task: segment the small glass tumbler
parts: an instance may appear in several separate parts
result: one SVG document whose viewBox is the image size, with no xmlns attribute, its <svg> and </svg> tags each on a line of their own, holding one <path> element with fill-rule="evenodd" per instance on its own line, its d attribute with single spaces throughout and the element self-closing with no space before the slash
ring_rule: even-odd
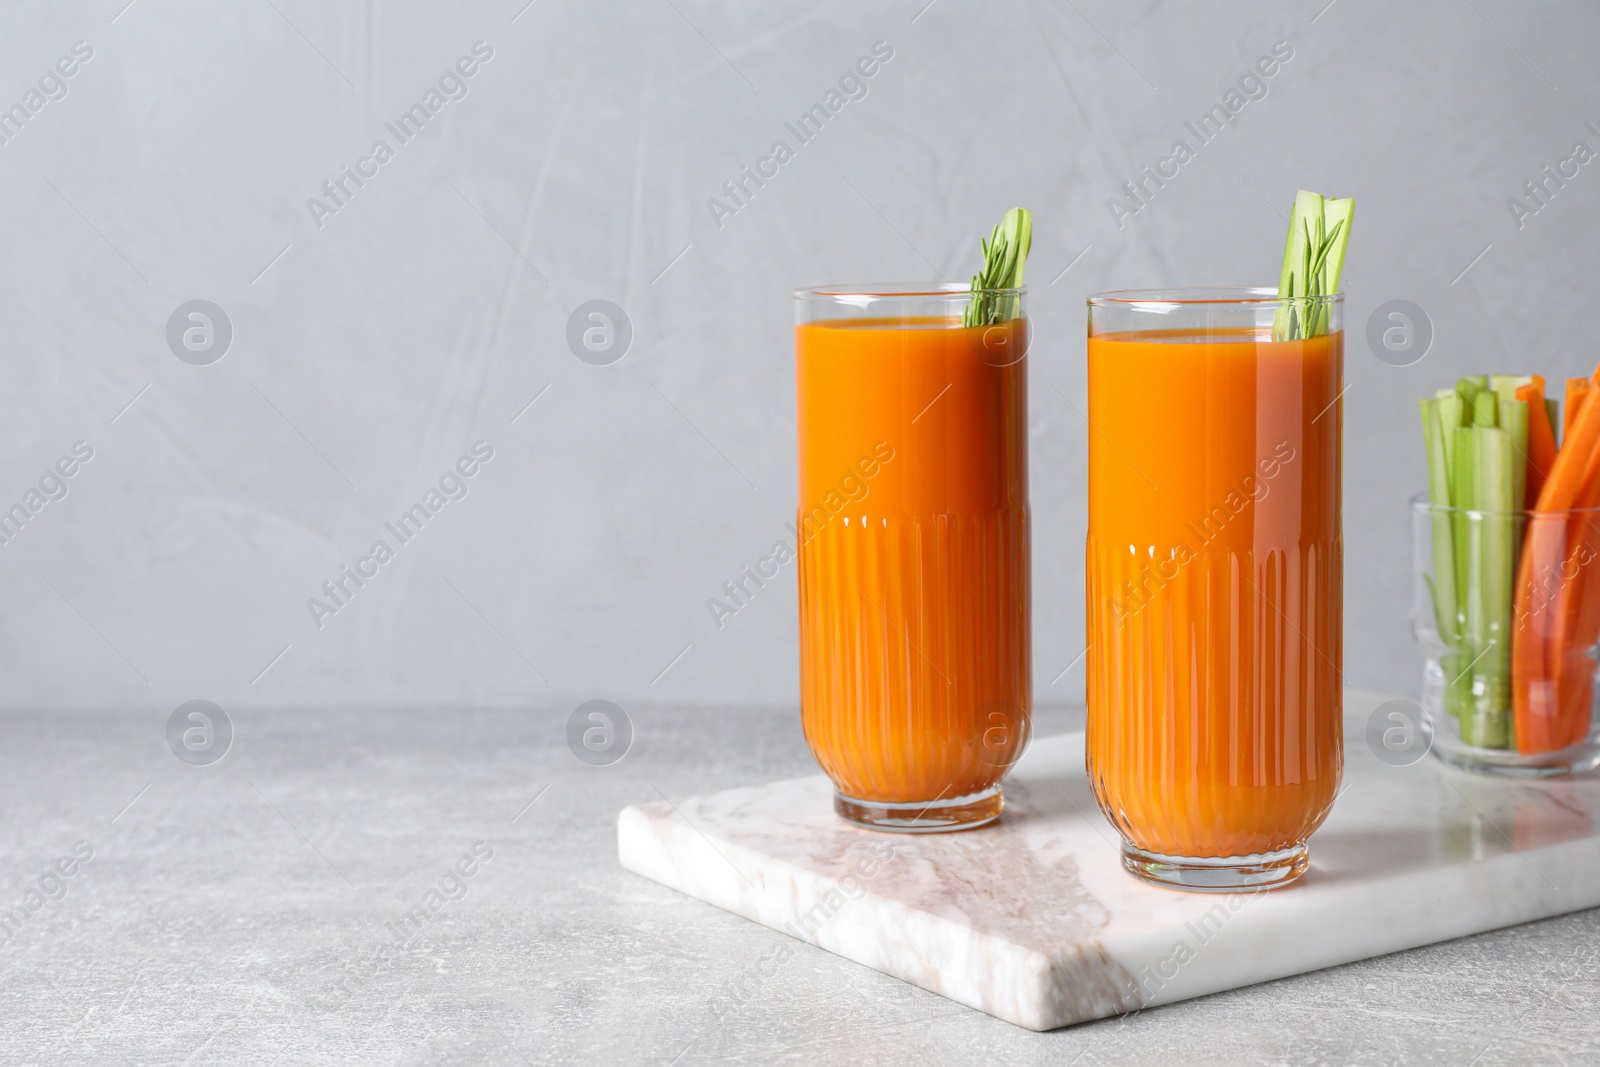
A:
<svg viewBox="0 0 1600 1067">
<path fill-rule="evenodd" d="M 799 496 L 795 528 L 798 561 L 802 724 L 809 749 L 836 786 L 835 811 L 849 822 L 879 830 L 923 832 L 977 827 L 998 818 L 1003 807 L 1002 779 L 1029 739 L 1032 702 L 1030 536 L 1027 459 L 1027 359 L 1029 327 L 1021 288 L 983 293 L 1003 318 L 995 325 L 965 325 L 964 312 L 974 295 L 963 285 L 832 287 L 796 291 L 796 351 Z"/>
<path fill-rule="evenodd" d="M 1412 626 L 1425 654 L 1421 703 L 1433 753 L 1447 763 L 1484 774 L 1529 778 L 1568 774 L 1600 766 L 1600 726 L 1596 714 L 1597 647 L 1600 643 L 1600 508 L 1559 511 L 1483 511 L 1429 504 L 1426 493 L 1412 497 Z"/>
</svg>

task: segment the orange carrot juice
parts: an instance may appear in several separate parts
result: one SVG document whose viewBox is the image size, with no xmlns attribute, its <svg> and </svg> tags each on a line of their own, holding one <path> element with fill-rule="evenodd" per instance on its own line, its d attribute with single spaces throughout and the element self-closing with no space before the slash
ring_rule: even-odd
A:
<svg viewBox="0 0 1600 1067">
<path fill-rule="evenodd" d="M 997 327 L 962 327 L 958 316 L 903 316 L 804 320 L 796 328 L 797 410 L 799 445 L 798 559 L 802 722 L 810 750 L 837 787 L 836 810 L 851 821 L 884 829 L 925 830 L 977 825 L 997 817 L 1001 806 L 999 782 L 1027 740 L 1031 710 L 1029 515 L 1026 452 L 1026 320 L 1019 317 Z"/>
<path fill-rule="evenodd" d="M 1340 518 L 1342 332 L 1279 343 L 1263 328 L 1248 326 L 1091 333 L 1088 343 L 1089 453 L 1087 767 L 1100 806 L 1125 839 L 1125 864 L 1142 876 L 1191 888 L 1227 888 L 1288 882 L 1306 869 L 1306 841 L 1333 803 L 1341 773 L 1342 549 Z"/>
</svg>

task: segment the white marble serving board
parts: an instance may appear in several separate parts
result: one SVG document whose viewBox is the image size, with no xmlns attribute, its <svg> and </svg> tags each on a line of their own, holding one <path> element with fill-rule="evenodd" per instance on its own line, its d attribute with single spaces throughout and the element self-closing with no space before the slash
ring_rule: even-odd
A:
<svg viewBox="0 0 1600 1067">
<path fill-rule="evenodd" d="M 1251 894 L 1192 894 L 1148 886 L 1122 871 L 1114 832 L 1097 809 L 1084 774 L 1082 733 L 1037 740 L 1006 781 L 1006 815 L 995 825 L 959 834 L 898 835 L 859 830 L 833 816 L 830 785 L 822 775 L 626 808 L 618 820 L 622 866 L 672 888 L 1023 1027 L 1044 1030 L 1323 968 L 1600 904 L 1600 776 L 1541 783 L 1494 781 L 1447 768 L 1431 757 L 1399 769 L 1376 760 L 1365 742 L 1365 721 L 1383 697 L 1351 691 L 1346 698 L 1346 768 L 1343 790 L 1327 822 L 1311 839 L 1311 870 L 1290 888 Z"/>
</svg>

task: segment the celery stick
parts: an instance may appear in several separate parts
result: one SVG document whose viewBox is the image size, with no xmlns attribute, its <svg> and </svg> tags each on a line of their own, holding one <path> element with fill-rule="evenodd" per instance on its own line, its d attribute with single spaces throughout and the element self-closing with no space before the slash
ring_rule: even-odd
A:
<svg viewBox="0 0 1600 1067">
<path fill-rule="evenodd" d="M 1528 426 L 1529 414 L 1527 402 L 1505 397 L 1504 393 L 1499 393 L 1498 422 L 1509 438 L 1512 461 L 1510 465 L 1511 481 L 1507 506 L 1502 510 L 1517 511 L 1524 506 L 1528 460 Z M 1520 558 L 1522 530 L 1514 520 L 1511 524 L 1511 552 L 1513 560 Z"/>
<path fill-rule="evenodd" d="M 1516 399 L 1516 390 L 1521 387 L 1532 383 L 1532 376 L 1491 375 L 1489 379 L 1490 387 L 1502 401 L 1512 401 Z"/>
<path fill-rule="evenodd" d="M 1306 268 L 1309 258 L 1310 228 L 1312 218 L 1320 225 L 1323 213 L 1324 196 L 1299 189 L 1289 217 L 1289 228 L 1281 271 L 1278 293 L 1280 302 L 1274 320 L 1274 337 L 1281 340 L 1307 336 L 1302 319 L 1304 305 L 1296 299 L 1309 295 Z"/>
<path fill-rule="evenodd" d="M 1314 337 L 1326 334 L 1329 323 L 1329 309 L 1312 298 L 1336 295 L 1354 212 L 1354 200 L 1327 198 L 1317 193 L 1299 190 L 1291 212 L 1278 290 L 1279 302 L 1274 318 L 1273 337 L 1279 341 Z"/>
<path fill-rule="evenodd" d="M 1453 440 L 1450 449 L 1451 458 L 1450 473 L 1450 505 L 1458 509 L 1471 509 L 1474 503 L 1476 480 L 1476 445 L 1472 427 L 1458 426 L 1445 431 Z M 1467 582 L 1467 571 L 1464 565 L 1466 548 L 1465 532 L 1466 528 L 1465 516 L 1458 513 L 1454 516 L 1455 533 L 1454 544 L 1454 560 L 1456 568 L 1457 605 L 1464 608 Z"/>
<path fill-rule="evenodd" d="M 1561 423 L 1559 415 L 1559 402 L 1555 399 L 1546 397 L 1544 401 L 1548 420 L 1550 424 L 1553 438 L 1558 450 L 1560 445 Z"/>
<path fill-rule="evenodd" d="M 1476 398 L 1483 390 L 1472 377 L 1459 379 L 1454 387 L 1454 391 L 1461 400 L 1463 410 L 1462 415 L 1462 425 L 1474 425 L 1475 405 Z"/>
<path fill-rule="evenodd" d="M 1457 602 L 1455 596 L 1455 567 L 1450 519 L 1448 512 L 1434 511 L 1431 515 L 1432 539 L 1432 572 L 1435 579 L 1429 582 L 1440 638 L 1447 647 L 1454 650 L 1458 641 L 1457 626 Z M 1420 404 L 1427 460 L 1430 504 L 1448 506 L 1450 499 L 1449 464 L 1445 441 L 1448 432 L 1440 418 L 1441 399 L 1423 399 Z"/>
<path fill-rule="evenodd" d="M 1502 430 L 1479 426 L 1473 431 L 1476 439 L 1475 502 L 1476 552 L 1468 551 L 1472 568 L 1468 610 L 1474 641 L 1470 711 L 1461 718 L 1462 740 L 1468 744 L 1488 748 L 1507 747 L 1511 701 L 1511 667 L 1510 650 L 1513 577 L 1512 534 L 1512 473 L 1515 463 L 1510 434 Z"/>
<path fill-rule="evenodd" d="M 1489 376 L 1485 375 L 1469 375 L 1462 378 L 1458 383 L 1458 389 L 1464 383 L 1470 385 L 1475 392 L 1489 389 Z"/>
<path fill-rule="evenodd" d="M 1485 390 L 1475 394 L 1473 398 L 1473 410 L 1472 425 L 1479 427 L 1497 427 L 1498 398 L 1493 392 Z"/>
<path fill-rule="evenodd" d="M 1472 668 L 1477 659 L 1482 640 L 1483 621 L 1480 600 L 1475 596 L 1481 551 L 1479 523 L 1463 510 L 1452 512 L 1455 596 L 1458 616 L 1456 653 L 1445 666 L 1447 708 L 1465 721 L 1472 702 Z M 1475 502 L 1478 428 L 1458 427 L 1453 430 L 1451 503 L 1456 509 L 1472 509 Z"/>
<path fill-rule="evenodd" d="M 1435 575 L 1438 586 L 1447 589 L 1449 631 L 1441 629 L 1441 634 L 1448 632 L 1450 648 L 1457 652 L 1462 638 L 1461 607 L 1458 585 L 1464 542 L 1458 535 L 1458 524 L 1448 512 L 1435 518 Z M 1456 430 L 1463 426 L 1465 408 L 1460 394 L 1452 388 L 1438 391 L 1436 412 L 1439 434 L 1439 444 L 1443 457 L 1443 483 L 1439 487 L 1436 503 L 1442 506 L 1459 505 L 1454 488 L 1457 468 L 1456 449 Z M 1441 524 L 1448 542 L 1441 555 L 1438 538 Z M 1430 457 L 1430 498 L 1434 493 L 1434 473 Z M 1447 696 L 1447 708 L 1453 712 L 1456 706 Z M 1448 656 L 1445 661 L 1447 669 L 1453 660 Z"/>
<path fill-rule="evenodd" d="M 1323 207 L 1324 230 L 1330 245 L 1324 250 L 1322 293 L 1338 294 L 1343 264 L 1353 221 L 1355 202 L 1353 198 L 1324 198 Z M 1319 327 L 1315 333 L 1326 333 L 1328 309 L 1323 307 L 1320 312 Z"/>
<path fill-rule="evenodd" d="M 1020 302 L 1016 296 L 996 294 L 990 290 L 1020 288 L 1023 283 L 1026 259 L 1031 248 L 1031 214 L 1027 209 L 1011 208 L 1005 214 L 1001 222 L 994 227 L 988 240 L 979 242 L 985 259 L 983 270 L 972 278 L 972 296 L 964 312 L 964 325 L 971 327 L 1002 323 L 1020 315 Z"/>
<path fill-rule="evenodd" d="M 1445 426 L 1464 424 L 1461 415 L 1463 400 L 1463 395 L 1456 387 L 1436 391 L 1435 398 L 1445 404 L 1452 405 L 1456 414 L 1454 418 L 1445 417 Z"/>
<path fill-rule="evenodd" d="M 1454 446 L 1455 440 L 1454 429 L 1465 424 L 1464 406 L 1461 395 L 1455 388 L 1438 391 L 1438 418 L 1441 425 L 1447 472 L 1454 472 Z M 1449 505 L 1458 503 L 1449 496 L 1440 499 L 1437 503 Z"/>
</svg>

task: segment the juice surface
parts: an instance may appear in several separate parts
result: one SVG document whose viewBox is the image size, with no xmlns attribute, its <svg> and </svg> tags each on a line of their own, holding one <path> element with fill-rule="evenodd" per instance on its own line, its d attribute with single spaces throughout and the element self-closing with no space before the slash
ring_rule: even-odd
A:
<svg viewBox="0 0 1600 1067">
<path fill-rule="evenodd" d="M 950 800 L 986 790 L 997 783 L 1027 740 L 1031 710 L 1029 526 L 1026 455 L 1026 319 L 980 329 L 941 319 L 853 319 L 796 326 L 799 475 L 798 554 L 802 720 L 808 745 L 843 795 L 865 801 L 902 803 Z"/>
<path fill-rule="evenodd" d="M 1088 733 L 1088 770 L 1101 808 L 1129 841 L 1147 851 L 1180 858 L 1252 855 L 1297 846 L 1321 823 L 1335 796 L 1342 767 L 1342 536 L 1340 526 L 1342 332 L 1303 341 L 1277 342 L 1252 330 L 1206 332 L 1142 331 L 1089 338 Z"/>
</svg>

